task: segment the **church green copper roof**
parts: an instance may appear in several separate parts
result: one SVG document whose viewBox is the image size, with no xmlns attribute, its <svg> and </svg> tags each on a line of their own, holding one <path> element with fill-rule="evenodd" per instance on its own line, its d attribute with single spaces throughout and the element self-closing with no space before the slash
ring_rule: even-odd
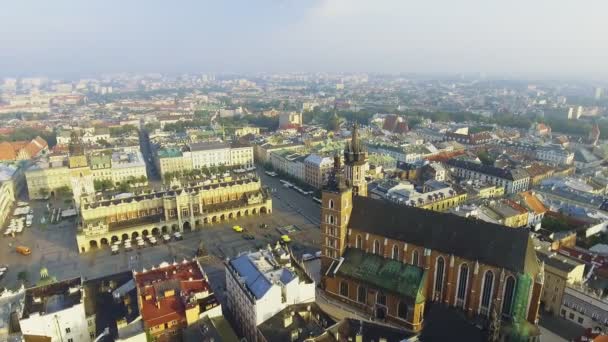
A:
<svg viewBox="0 0 608 342">
<path fill-rule="evenodd" d="M 418 303 L 425 300 L 423 293 L 425 272 L 422 268 L 391 259 L 387 259 L 378 255 L 367 253 L 359 249 L 352 248 L 348 248 L 343 255 L 344 260 L 337 271 L 337 275 L 356 280 L 371 285 L 376 288 L 402 296 L 407 297 Z"/>
</svg>

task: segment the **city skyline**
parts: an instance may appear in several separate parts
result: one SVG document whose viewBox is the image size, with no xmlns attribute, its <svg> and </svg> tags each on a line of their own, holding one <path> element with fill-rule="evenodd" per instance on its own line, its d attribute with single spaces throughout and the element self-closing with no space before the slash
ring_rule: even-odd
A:
<svg viewBox="0 0 608 342">
<path fill-rule="evenodd" d="M 125 4 L 112 1 L 85 4 L 70 0 L 49 3 L 38 3 L 34 13 L 31 2 L 9 4 L 0 16 L 0 42 L 4 48 L 0 55 L 0 69 L 3 76 L 44 75 L 84 75 L 123 71 L 176 73 L 185 72 L 297 72 L 480 73 L 518 77 L 556 78 L 560 77 L 600 79 L 608 74 L 604 61 L 608 54 L 608 49 L 602 46 L 602 14 L 608 5 L 596 0 L 583 6 L 565 1 L 538 1 L 531 4 L 518 1 L 497 5 L 474 0 L 453 4 L 443 1 L 423 4 L 407 1 L 388 0 L 376 2 L 333 0 L 304 2 L 289 1 L 235 2 L 228 4 L 184 1 L 177 5 L 158 2 L 137 2 Z"/>
</svg>

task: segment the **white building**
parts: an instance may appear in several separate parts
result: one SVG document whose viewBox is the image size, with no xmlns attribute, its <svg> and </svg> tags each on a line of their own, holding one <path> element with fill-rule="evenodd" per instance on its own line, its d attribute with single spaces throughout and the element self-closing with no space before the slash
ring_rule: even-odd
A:
<svg viewBox="0 0 608 342">
<path fill-rule="evenodd" d="M 517 193 L 528 190 L 530 179 L 529 174 L 523 169 L 515 169 L 509 170 L 462 160 L 454 159 L 450 159 L 446 163 L 451 170 L 453 175 L 463 179 L 480 180 L 484 182 L 505 188 L 505 192 L 510 194 Z"/>
<path fill-rule="evenodd" d="M 145 161 L 141 152 L 115 152 L 112 154 L 111 169 L 112 180 L 115 184 L 130 180 L 137 180 L 143 177 L 147 178 L 146 167 Z"/>
<path fill-rule="evenodd" d="M 608 298 L 595 293 L 594 290 L 587 288 L 583 285 L 574 284 L 565 287 L 564 294 L 560 311 L 560 316 L 568 320 L 585 328 L 592 328 L 597 326 L 608 325 Z"/>
<path fill-rule="evenodd" d="M 22 314 L 25 301 L 25 289 L 23 286 L 15 291 L 7 290 L 0 292 L 0 341 L 9 341 L 10 326 L 11 316 L 15 313 L 20 317 Z"/>
<path fill-rule="evenodd" d="M 18 176 L 23 174 L 21 173 L 17 167 L 4 164 L 0 164 L 0 226 L 1 228 L 10 214 L 13 205 L 20 189 Z"/>
<path fill-rule="evenodd" d="M 227 262 L 226 269 L 226 279 L 227 307 L 232 313 L 242 334 L 250 341 L 257 341 L 256 327 L 272 317 L 289 305 L 298 303 L 313 302 L 315 298 L 315 283 L 291 265 L 291 258 L 285 249 L 278 247 L 271 251 L 269 245 L 268 250 L 261 250 L 257 252 L 243 254 Z"/>
<path fill-rule="evenodd" d="M 253 166 L 253 147 L 240 145 L 232 145 L 222 142 L 204 142 L 202 143 L 194 143 L 190 145 L 190 149 L 192 160 L 192 165 L 194 169 L 199 169 L 205 167 L 224 165 L 228 166 L 233 165 L 240 165 Z"/>
<path fill-rule="evenodd" d="M 80 277 L 32 288 L 26 290 L 25 305 L 19 324 L 23 335 L 27 341 L 27 336 L 41 336 L 49 338 L 51 342 L 69 342 L 92 341 L 95 337 L 89 333 L 89 324 L 86 318 L 84 304 L 84 291 L 82 287 Z"/>
<path fill-rule="evenodd" d="M 561 165 L 570 165 L 574 160 L 574 153 L 565 149 L 559 145 L 555 146 L 544 146 L 536 148 L 536 158 L 539 160 L 554 164 Z"/>
</svg>

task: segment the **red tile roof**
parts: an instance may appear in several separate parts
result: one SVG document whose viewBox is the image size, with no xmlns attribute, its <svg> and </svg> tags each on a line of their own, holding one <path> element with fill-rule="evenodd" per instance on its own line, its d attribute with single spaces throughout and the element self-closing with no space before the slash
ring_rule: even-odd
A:
<svg viewBox="0 0 608 342">
<path fill-rule="evenodd" d="M 0 143 L 0 160 L 15 160 L 17 155 L 15 151 L 15 150 L 10 142 L 4 142 Z"/>
<path fill-rule="evenodd" d="M 151 270 L 134 274 L 134 277 L 142 305 L 141 310 L 142 317 L 147 327 L 155 326 L 177 320 L 184 320 L 187 300 L 191 294 L 206 292 L 211 292 L 210 287 L 196 260 L 172 265 L 167 264 L 161 267 Z"/>
<path fill-rule="evenodd" d="M 37 156 L 43 149 L 49 147 L 45 140 L 38 136 L 30 142 L 26 141 L 4 142 L 0 144 L 0 160 L 16 160 L 21 154 L 25 154 L 25 158 L 31 158 Z"/>
</svg>

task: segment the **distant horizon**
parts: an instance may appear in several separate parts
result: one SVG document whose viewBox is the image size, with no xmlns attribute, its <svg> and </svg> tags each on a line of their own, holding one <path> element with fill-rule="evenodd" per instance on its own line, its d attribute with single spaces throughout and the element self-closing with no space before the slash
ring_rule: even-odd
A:
<svg viewBox="0 0 608 342">
<path fill-rule="evenodd" d="M 97 1 L 59 0 L 55 1 L 18 1 L 4 4 L 0 18 L 0 73 L 3 77 L 13 75 L 93 75 L 122 72 L 146 73 L 150 72 L 173 73 L 200 70 L 211 72 L 259 73 L 283 73 L 289 71 L 316 72 L 431 73 L 435 74 L 482 73 L 490 75 L 517 75 L 521 78 L 608 80 L 608 47 L 605 43 L 605 15 L 608 11 L 608 1 L 592 0 L 581 3 L 564 0 L 516 0 L 498 3 L 481 0 L 438 0 L 427 2 L 408 0 L 312 0 L 308 1 L 272 0 L 222 2 L 185 0 L 170 3 L 156 0 L 127 2 L 115 0 Z"/>
<path fill-rule="evenodd" d="M 185 75 L 191 76 L 200 75 L 206 75 L 220 77 L 258 77 L 272 75 L 316 75 L 325 74 L 331 76 L 343 75 L 347 76 L 358 75 L 398 77 L 431 81 L 435 80 L 439 81 L 456 80 L 460 78 L 464 81 L 510 81 L 533 82 L 559 82 L 592 83 L 598 86 L 608 86 L 608 77 L 565 75 L 547 75 L 539 73 L 526 73 L 518 74 L 514 73 L 494 74 L 479 72 L 399 72 L 337 71 L 279 71 L 275 72 L 267 71 L 244 72 L 224 71 L 122 71 L 88 72 L 84 73 L 72 72 L 21 73 L 17 74 L 5 73 L 0 70 L 0 80 L 11 78 L 21 79 L 26 78 L 46 78 L 53 80 L 75 81 L 83 79 L 123 75 L 132 76 L 142 76 L 158 74 L 164 77 L 177 77 Z"/>
</svg>

